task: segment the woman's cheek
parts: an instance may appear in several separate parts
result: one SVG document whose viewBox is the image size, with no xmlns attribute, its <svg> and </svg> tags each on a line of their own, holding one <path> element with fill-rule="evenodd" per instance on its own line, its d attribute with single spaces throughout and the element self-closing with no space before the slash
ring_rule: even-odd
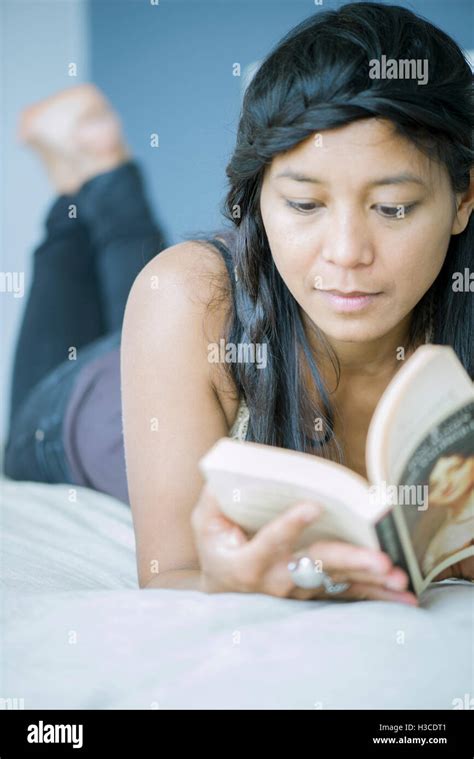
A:
<svg viewBox="0 0 474 759">
<path fill-rule="evenodd" d="M 284 281 L 292 292 L 296 289 L 300 289 L 307 272 L 311 271 L 313 265 L 313 261 L 309 255 L 304 253 L 305 248 L 302 243 L 298 244 L 295 240 L 293 236 L 279 237 L 278 243 L 273 245 L 270 243 L 270 247 L 275 265 Z"/>
<path fill-rule="evenodd" d="M 436 279 L 443 265 L 446 254 L 445 249 L 434 247 L 428 239 L 417 248 L 416 244 L 412 244 L 406 255 L 400 258 L 400 254 L 394 253 L 395 261 L 398 257 L 398 264 L 395 271 L 392 271 L 392 279 L 397 287 L 403 290 L 402 300 L 408 305 L 412 307 L 420 300 Z"/>
</svg>

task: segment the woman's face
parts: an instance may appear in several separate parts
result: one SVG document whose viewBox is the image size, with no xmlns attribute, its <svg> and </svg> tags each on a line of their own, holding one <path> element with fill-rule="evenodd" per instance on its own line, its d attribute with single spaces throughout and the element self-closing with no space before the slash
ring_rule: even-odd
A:
<svg viewBox="0 0 474 759">
<path fill-rule="evenodd" d="M 443 264 L 451 235 L 463 231 L 470 216 L 457 218 L 447 172 L 422 154 L 408 141 L 396 135 L 390 121 L 365 119 L 343 127 L 316 134 L 286 153 L 277 155 L 265 171 L 260 200 L 261 213 L 275 265 L 290 291 L 307 316 L 333 341 L 365 342 L 380 337 L 410 318 L 411 311 L 436 278 Z M 366 297 L 349 297 L 347 293 L 363 293 Z"/>
<path fill-rule="evenodd" d="M 430 505 L 452 505 L 462 497 L 472 491 L 474 487 L 474 456 L 466 457 L 454 454 L 449 456 L 442 457 L 438 460 L 429 477 L 429 501 Z"/>
</svg>

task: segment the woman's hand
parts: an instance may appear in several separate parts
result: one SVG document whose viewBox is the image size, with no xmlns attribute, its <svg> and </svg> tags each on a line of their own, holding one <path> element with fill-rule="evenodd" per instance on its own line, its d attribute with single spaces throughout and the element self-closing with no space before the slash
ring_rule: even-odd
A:
<svg viewBox="0 0 474 759">
<path fill-rule="evenodd" d="M 435 577 L 433 581 L 434 582 L 450 578 L 464 579 L 474 581 L 474 557 L 468 557 L 450 566 Z"/>
<path fill-rule="evenodd" d="M 305 589 L 295 586 L 287 565 L 294 557 L 295 546 L 303 530 L 322 513 L 322 507 L 313 503 L 298 503 L 268 523 L 249 539 L 241 528 L 222 514 L 217 502 L 206 485 L 202 491 L 191 518 L 202 574 L 202 590 L 209 593 L 228 592 L 263 593 L 280 597 L 303 599 L 324 598 L 395 601 L 418 606 L 418 600 L 413 593 L 405 591 L 409 580 L 406 573 L 393 565 L 388 555 L 378 550 L 362 548 L 340 541 L 318 541 L 299 552 L 321 562 L 323 570 L 328 573 L 334 582 L 350 582 L 350 588 L 336 595 L 328 595 L 323 588 Z"/>
</svg>

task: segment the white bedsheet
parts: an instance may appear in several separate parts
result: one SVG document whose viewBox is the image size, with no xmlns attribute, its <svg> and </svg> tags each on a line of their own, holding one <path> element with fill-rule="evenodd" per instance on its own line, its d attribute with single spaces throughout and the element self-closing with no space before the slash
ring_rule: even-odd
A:
<svg viewBox="0 0 474 759">
<path fill-rule="evenodd" d="M 2 481 L 1 538 L 1 619 L 2 667 L 0 674 L 0 699 L 21 699 L 25 709 L 201 709 L 205 708 L 334 709 L 449 709 L 473 696 L 473 649 L 474 585 L 439 583 L 430 586 L 419 609 L 386 602 L 304 602 L 258 595 L 229 594 L 207 595 L 194 591 L 138 590 L 132 521 L 129 508 L 110 497 L 79 487 L 75 503 L 69 486 Z"/>
</svg>

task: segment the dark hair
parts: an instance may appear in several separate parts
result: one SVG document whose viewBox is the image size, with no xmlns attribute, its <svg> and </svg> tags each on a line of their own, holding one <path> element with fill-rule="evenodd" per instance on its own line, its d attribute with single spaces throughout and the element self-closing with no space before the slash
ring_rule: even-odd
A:
<svg viewBox="0 0 474 759">
<path fill-rule="evenodd" d="M 403 7 L 363 2 L 312 15 L 288 33 L 264 60 L 246 90 L 240 117 L 236 147 L 226 170 L 230 185 L 223 212 L 235 227 L 232 244 L 221 250 L 227 263 L 233 298 L 227 332 L 228 342 L 267 343 L 267 367 L 263 371 L 250 362 L 228 364 L 234 383 L 246 399 L 250 413 L 248 440 L 304 451 L 319 445 L 320 456 L 343 458 L 333 434 L 333 415 L 329 398 L 303 328 L 299 307 L 277 271 L 271 254 L 259 208 L 259 201 L 264 169 L 278 153 L 289 150 L 314 133 L 374 116 L 391 120 L 398 133 L 414 143 L 425 154 L 447 167 L 453 192 L 465 192 L 469 186 L 469 174 L 472 163 L 472 76 L 470 67 L 456 42 L 436 27 Z M 431 304 L 434 330 L 433 342 L 452 346 L 468 373 L 473 376 L 472 336 L 474 331 L 473 297 L 469 292 L 452 292 L 453 274 L 462 271 L 472 263 L 474 224 L 472 217 L 464 233 L 451 237 L 444 265 L 435 282 L 414 309 L 409 342 L 417 340 L 426 326 L 427 304 Z M 384 55 L 389 59 L 428 59 L 429 82 L 420 86 L 414 79 L 369 78 L 369 62 Z M 315 409 L 300 371 L 304 359 L 321 397 L 322 408 Z M 322 418 L 324 431 L 309 443 L 304 420 Z M 329 349 L 320 332 L 321 344 Z"/>
</svg>

